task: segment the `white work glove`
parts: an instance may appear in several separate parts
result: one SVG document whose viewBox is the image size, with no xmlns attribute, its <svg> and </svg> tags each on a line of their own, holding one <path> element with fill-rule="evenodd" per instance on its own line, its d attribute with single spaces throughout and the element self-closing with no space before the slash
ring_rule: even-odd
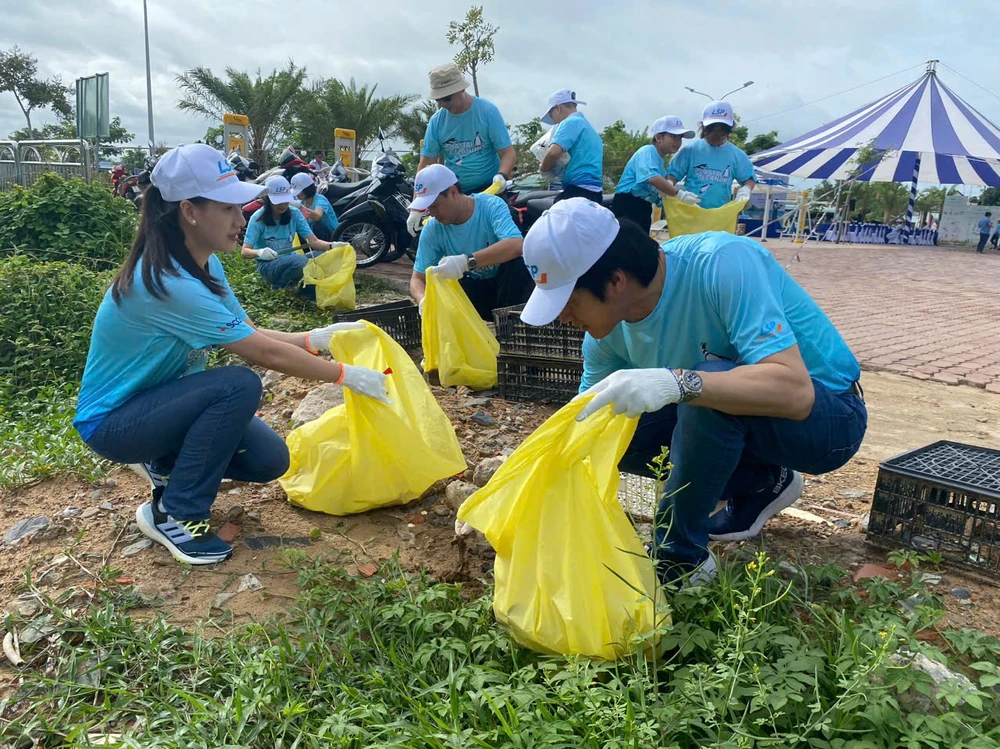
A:
<svg viewBox="0 0 1000 749">
<path fill-rule="evenodd" d="M 336 333 L 342 331 L 364 329 L 365 325 L 360 322 L 344 322 L 342 323 L 335 323 L 324 327 L 311 330 L 306 334 L 305 347 L 310 351 L 315 352 L 328 351 L 332 337 Z"/>
<path fill-rule="evenodd" d="M 433 271 L 438 278 L 445 279 L 459 280 L 468 272 L 469 259 L 467 255 L 447 255 L 434 267 Z"/>
<path fill-rule="evenodd" d="M 278 253 L 271 248 L 263 248 L 257 251 L 257 259 L 263 261 L 272 261 L 278 257 Z"/>
<path fill-rule="evenodd" d="M 507 185 L 507 179 L 502 174 L 498 173 L 493 178 L 491 187 L 499 187 L 499 191 L 502 192 L 506 189 Z"/>
<path fill-rule="evenodd" d="M 471 535 L 475 529 L 470 525 L 468 523 L 462 522 L 456 519 L 455 524 L 455 535 L 461 537 Z"/>
<path fill-rule="evenodd" d="M 676 196 L 677 199 L 686 204 L 691 205 L 696 205 L 700 204 L 701 200 L 699 196 L 692 192 L 684 190 L 679 190 Z"/>
<path fill-rule="evenodd" d="M 346 364 L 342 364 L 344 371 L 344 375 L 340 384 L 356 393 L 366 396 L 385 403 L 390 403 L 386 383 L 386 375 L 375 370 Z"/>
<path fill-rule="evenodd" d="M 411 237 L 416 237 L 418 232 L 420 231 L 422 222 L 426 215 L 426 211 L 410 211 L 406 224 L 407 230 Z"/>
<path fill-rule="evenodd" d="M 751 193 L 751 188 L 747 186 L 743 186 L 738 189 L 735 198 L 735 202 L 749 201 Z"/>
<path fill-rule="evenodd" d="M 616 371 L 600 382 L 577 396 L 574 400 L 590 395 L 595 396 L 577 416 L 577 421 L 583 421 L 605 406 L 611 404 L 613 413 L 625 415 L 631 419 L 643 413 L 655 412 L 670 404 L 679 403 L 682 396 L 682 390 L 679 380 L 672 370 L 664 368 L 652 368 L 650 369 L 633 369 Z"/>
</svg>

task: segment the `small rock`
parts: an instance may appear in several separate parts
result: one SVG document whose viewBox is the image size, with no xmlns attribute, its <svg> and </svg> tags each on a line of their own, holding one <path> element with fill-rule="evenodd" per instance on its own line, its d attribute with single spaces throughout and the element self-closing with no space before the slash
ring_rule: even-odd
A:
<svg viewBox="0 0 1000 749">
<path fill-rule="evenodd" d="M 130 557 L 138 554 L 143 551 L 152 547 L 153 543 L 151 539 L 145 538 L 123 548 L 121 551 L 122 557 Z"/>
<path fill-rule="evenodd" d="M 400 538 L 411 545 L 415 545 L 416 537 L 412 530 L 409 529 L 406 524 L 397 527 L 397 533 Z"/>
<path fill-rule="evenodd" d="M 453 511 L 447 504 L 439 503 L 432 506 L 431 510 L 435 515 L 443 517 L 450 517 Z"/>
<path fill-rule="evenodd" d="M 241 495 L 242 493 L 242 489 L 240 488 L 235 488 L 228 490 L 227 494 L 232 495 Z"/>
<path fill-rule="evenodd" d="M 137 522 L 131 522 L 128 528 L 128 534 L 136 534 L 141 533 L 141 529 Z"/>
<path fill-rule="evenodd" d="M 358 566 L 358 572 L 362 577 L 369 578 L 373 576 L 377 573 L 378 567 L 374 564 L 369 563 L 363 564 Z"/>
<path fill-rule="evenodd" d="M 102 510 L 109 511 L 113 511 L 115 506 L 110 502 L 104 502 L 98 507 Z"/>
<path fill-rule="evenodd" d="M 967 600 L 959 600 L 959 606 L 966 608 L 971 608 L 976 607 L 975 601 Z"/>
<path fill-rule="evenodd" d="M 279 383 L 282 377 L 281 373 L 269 369 L 261 378 L 263 387 L 265 389 L 273 392 Z"/>
<path fill-rule="evenodd" d="M 236 592 L 238 593 L 246 591 L 256 592 L 262 590 L 263 586 L 257 577 L 252 574 L 247 574 L 242 577 Z"/>
<path fill-rule="evenodd" d="M 92 518 L 100 514 L 101 510 L 97 507 L 92 507 L 83 511 L 80 517 L 85 520 Z"/>
<path fill-rule="evenodd" d="M 19 614 L 24 617 L 32 617 L 41 611 L 41 605 L 36 597 L 32 594 L 23 594 L 17 598 L 16 608 Z"/>
<path fill-rule="evenodd" d="M 928 573 L 924 573 L 920 578 L 920 582 L 930 586 L 934 586 L 939 585 L 942 581 L 941 575 L 937 575 Z"/>
<path fill-rule="evenodd" d="M 851 524 L 850 520 L 842 519 L 835 519 L 834 522 L 834 526 L 839 529 L 846 529 L 850 528 Z"/>
<path fill-rule="evenodd" d="M 260 512 L 252 511 L 245 514 L 247 518 L 256 522 L 260 522 L 261 518 Z"/>
<path fill-rule="evenodd" d="M 475 470 L 473 478 L 473 483 L 478 487 L 482 487 L 486 485 L 505 461 L 505 457 L 499 456 L 497 457 L 487 458 L 479 463 Z"/>
<path fill-rule="evenodd" d="M 454 481 L 447 486 L 445 493 L 445 503 L 453 510 L 457 511 L 461 504 L 477 490 L 476 485 L 461 481 Z"/>
<path fill-rule="evenodd" d="M 778 565 L 778 570 L 785 579 L 803 578 L 803 573 L 799 568 L 792 564 L 786 561 L 781 561 Z"/>
<path fill-rule="evenodd" d="M 50 525 L 49 518 L 42 516 L 37 516 L 30 518 L 24 519 L 13 526 L 4 536 L 4 542 L 8 544 L 13 544 L 17 543 L 23 539 L 29 538 Z"/>
<path fill-rule="evenodd" d="M 951 594 L 956 598 L 960 600 L 969 600 L 971 597 L 970 591 L 966 588 L 960 587 L 955 587 L 951 590 Z"/>
<path fill-rule="evenodd" d="M 416 526 L 426 523 L 426 516 L 419 514 L 412 516 L 409 520 L 409 524 Z"/>
<path fill-rule="evenodd" d="M 113 488 L 116 486 L 116 482 L 114 478 L 109 478 L 104 481 L 104 486 L 108 488 Z"/>
<path fill-rule="evenodd" d="M 30 624 L 18 633 L 18 639 L 21 644 L 33 644 L 48 636 L 57 630 L 51 625 L 40 625 L 36 627 Z"/>
<path fill-rule="evenodd" d="M 82 508 L 72 507 L 67 507 L 61 511 L 59 516 L 64 519 L 68 519 L 73 518 L 80 516 L 83 512 Z"/>
<path fill-rule="evenodd" d="M 231 544 L 239 536 L 242 531 L 242 526 L 228 521 L 217 533 L 218 537 L 227 543 Z"/>
<path fill-rule="evenodd" d="M 463 404 L 463 407 L 468 408 L 481 408 L 490 405 L 492 399 L 483 397 L 468 398 Z"/>
<path fill-rule="evenodd" d="M 226 603 L 233 598 L 237 594 L 234 592 L 224 592 L 216 595 L 211 608 L 219 609 L 223 609 Z"/>
<path fill-rule="evenodd" d="M 244 515 L 244 507 L 237 505 L 228 509 L 226 513 L 226 522 L 239 523 L 242 519 Z"/>
<path fill-rule="evenodd" d="M 943 664 L 929 658 L 921 653 L 912 653 L 904 649 L 897 653 L 890 656 L 890 661 L 895 665 L 903 667 L 908 666 L 927 674 L 939 686 L 948 683 L 953 683 L 962 692 L 975 692 L 975 687 L 969 679 L 963 675 L 952 671 Z"/>
<path fill-rule="evenodd" d="M 482 426 L 492 426 L 497 424 L 496 420 L 489 414 L 483 411 L 477 411 L 471 416 L 471 421 Z"/>
<path fill-rule="evenodd" d="M 106 494 L 106 490 L 102 488 L 94 489 L 90 494 L 90 500 L 96 501 L 102 499 Z"/>
<path fill-rule="evenodd" d="M 342 387 L 331 383 L 327 383 L 310 391 L 291 415 L 291 420 L 300 425 L 316 420 L 329 410 L 344 403 L 344 395 Z"/>
<path fill-rule="evenodd" d="M 859 489 L 846 489 L 844 490 L 840 490 L 840 494 L 845 498 L 856 499 L 864 497 L 868 494 L 866 491 Z"/>
</svg>

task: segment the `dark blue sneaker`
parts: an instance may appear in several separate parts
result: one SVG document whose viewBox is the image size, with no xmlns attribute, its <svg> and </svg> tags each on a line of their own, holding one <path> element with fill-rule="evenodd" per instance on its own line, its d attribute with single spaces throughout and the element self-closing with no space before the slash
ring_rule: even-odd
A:
<svg viewBox="0 0 1000 749">
<path fill-rule="evenodd" d="M 804 483 L 801 473 L 783 467 L 774 483 L 750 495 L 731 498 L 725 508 L 709 518 L 708 533 L 709 539 L 717 541 L 738 541 L 751 538 L 759 534 L 766 522 L 777 513 L 793 504 L 802 495 Z"/>
<path fill-rule="evenodd" d="M 160 508 L 160 502 L 145 502 L 136 510 L 136 521 L 143 533 L 152 540 L 164 546 L 176 560 L 193 565 L 215 564 L 231 557 L 233 552 L 232 547 L 212 532 L 208 521 L 176 521 Z"/>
</svg>

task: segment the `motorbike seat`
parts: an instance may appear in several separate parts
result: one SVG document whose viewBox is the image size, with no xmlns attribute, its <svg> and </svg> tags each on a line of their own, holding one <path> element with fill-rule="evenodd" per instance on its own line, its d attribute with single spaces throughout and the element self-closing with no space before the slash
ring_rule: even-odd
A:
<svg viewBox="0 0 1000 749">
<path fill-rule="evenodd" d="M 519 193 L 515 201 L 515 207 L 524 207 L 528 205 L 529 201 L 547 198 L 552 198 L 559 194 L 559 191 L 549 190 L 538 190 L 525 193 Z"/>
<path fill-rule="evenodd" d="M 327 184 L 325 194 L 328 200 L 332 202 L 355 192 L 371 183 L 371 178 L 367 178 L 355 183 L 341 183 L 331 182 Z"/>
<path fill-rule="evenodd" d="M 535 198 L 527 201 L 526 205 L 529 215 L 536 217 L 539 216 L 553 206 L 554 200 L 554 195 L 559 194 L 554 192 L 553 196 Z"/>
</svg>

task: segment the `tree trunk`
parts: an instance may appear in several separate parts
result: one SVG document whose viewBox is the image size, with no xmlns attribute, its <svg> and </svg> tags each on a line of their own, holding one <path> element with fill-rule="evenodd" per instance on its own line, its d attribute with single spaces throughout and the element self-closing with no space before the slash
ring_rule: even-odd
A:
<svg viewBox="0 0 1000 749">
<path fill-rule="evenodd" d="M 475 95 L 477 97 L 479 97 L 479 92 L 476 66 L 470 66 L 470 71 L 472 76 Z"/>
<path fill-rule="evenodd" d="M 29 140 L 34 139 L 34 134 L 30 118 L 30 110 L 23 110 L 26 118 Z"/>
</svg>

